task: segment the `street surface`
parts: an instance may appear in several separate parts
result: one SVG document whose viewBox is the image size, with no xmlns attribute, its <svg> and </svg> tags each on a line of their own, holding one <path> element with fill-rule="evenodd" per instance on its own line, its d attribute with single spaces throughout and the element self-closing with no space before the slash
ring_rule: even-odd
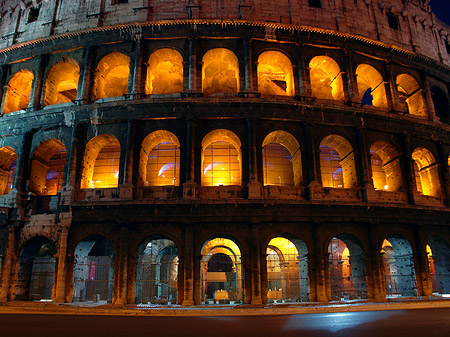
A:
<svg viewBox="0 0 450 337">
<path fill-rule="evenodd" d="M 92 337 L 96 336 L 113 337 L 144 336 L 190 336 L 203 337 L 230 336 L 234 337 L 241 336 L 252 337 L 285 336 L 318 337 L 325 336 L 400 337 L 404 336 L 413 337 L 450 337 L 450 309 L 419 309 L 415 310 L 402 310 L 317 314 L 291 315 L 257 316 L 223 317 L 161 317 L 109 316 L 53 315 L 31 314 L 0 314 L 0 337 Z"/>
</svg>

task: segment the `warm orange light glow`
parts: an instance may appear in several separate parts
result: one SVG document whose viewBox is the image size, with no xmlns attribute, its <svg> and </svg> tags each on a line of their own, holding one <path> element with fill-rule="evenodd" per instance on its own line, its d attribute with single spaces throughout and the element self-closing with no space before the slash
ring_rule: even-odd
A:
<svg viewBox="0 0 450 337">
<path fill-rule="evenodd" d="M 396 79 L 397 88 L 399 97 L 402 102 L 404 111 L 412 115 L 426 117 L 425 105 L 424 104 L 423 91 L 420 86 L 417 80 L 413 77 L 409 75 L 405 74 L 399 74 Z"/>
<path fill-rule="evenodd" d="M 342 76 L 340 67 L 333 59 L 327 56 L 316 56 L 311 60 L 309 64 L 312 95 L 320 99 L 341 100 L 345 99 L 344 98 Z"/>
<path fill-rule="evenodd" d="M 153 52 L 150 57 L 148 62 L 147 75 L 145 90 L 146 94 L 168 94 L 182 92 L 183 88 L 183 59 L 180 53 L 174 49 L 166 48 L 160 49 Z"/>
<path fill-rule="evenodd" d="M 102 59 L 97 66 L 95 75 L 92 95 L 94 100 L 108 97 L 124 96 L 127 92 L 128 84 L 128 79 L 130 71 L 129 66 L 129 57 L 119 52 L 114 52 L 102 58 Z"/>
<path fill-rule="evenodd" d="M 424 195 L 434 196 L 437 197 L 441 196 L 441 192 L 440 181 L 439 177 L 438 166 L 432 153 L 428 150 L 424 148 L 418 148 L 413 151 L 412 158 L 414 162 L 414 167 L 416 178 L 416 187 L 418 192 Z M 420 183 L 418 182 L 417 175 L 420 179 Z"/>
<path fill-rule="evenodd" d="M 361 100 L 366 92 L 366 91 L 370 89 L 370 94 L 372 97 L 372 105 L 376 107 L 387 108 L 387 103 L 385 87 L 385 83 L 380 73 L 373 67 L 367 64 L 360 64 L 356 70 L 356 76 L 359 94 Z"/>
<path fill-rule="evenodd" d="M 397 152 L 393 146 L 383 141 L 377 141 L 370 148 L 371 157 L 372 177 L 375 190 L 382 190 L 394 192 L 399 190 L 402 186 L 402 172 L 399 157 Z"/>
<path fill-rule="evenodd" d="M 8 82 L 3 111 L 4 114 L 9 113 L 14 111 L 23 110 L 27 108 L 29 104 L 30 95 L 32 84 L 34 77 L 33 73 L 28 70 L 21 70 L 14 74 Z"/>
<path fill-rule="evenodd" d="M 0 195 L 8 194 L 12 188 L 14 175 L 15 173 L 17 156 L 14 150 L 10 147 L 1 147 L 0 150 Z"/>
<path fill-rule="evenodd" d="M 289 58 L 283 53 L 276 51 L 266 51 L 261 54 L 258 59 L 257 74 L 258 72 L 258 91 L 263 94 L 294 96 L 294 81 L 292 64 Z"/>
<path fill-rule="evenodd" d="M 81 183 L 81 189 L 92 188 L 111 188 L 119 186 L 118 185 L 120 154 L 120 144 L 114 136 L 110 135 L 101 135 L 90 140 L 86 146 L 83 164 Z"/>
<path fill-rule="evenodd" d="M 227 130 L 221 129 L 219 130 L 215 130 L 206 135 L 202 142 L 202 185 L 207 186 L 234 185 L 241 185 L 241 144 L 239 138 L 233 133 Z"/>
<path fill-rule="evenodd" d="M 44 106 L 62 103 L 67 103 L 76 99 L 79 75 L 79 67 L 75 60 L 66 58 L 63 59 L 51 67 L 51 68 L 48 72 L 45 84 L 44 98 L 43 103 Z"/>
<path fill-rule="evenodd" d="M 291 160 L 292 157 L 288 150 L 283 146 L 279 144 L 275 143 L 271 143 L 264 146 L 263 151 L 263 161 L 264 181 L 264 185 L 272 185 L 287 186 L 294 185 L 294 181 L 292 165 Z"/>
<path fill-rule="evenodd" d="M 239 90 L 239 63 L 235 54 L 230 50 L 223 48 L 217 48 L 208 51 L 203 57 L 202 62 L 203 62 L 202 73 L 202 89 L 204 94 L 225 93 L 237 93 Z"/>
<path fill-rule="evenodd" d="M 328 146 L 320 146 L 320 162 L 322 181 L 322 187 L 344 188 L 344 185 L 342 173 L 342 168 L 340 165 L 341 158 L 337 152 L 332 148 Z"/>
<path fill-rule="evenodd" d="M 374 152 L 371 151 L 371 156 L 372 178 L 375 190 L 387 190 L 386 185 L 387 187 L 386 180 L 386 174 L 383 169 L 383 164 L 382 160 L 378 154 Z"/>
</svg>

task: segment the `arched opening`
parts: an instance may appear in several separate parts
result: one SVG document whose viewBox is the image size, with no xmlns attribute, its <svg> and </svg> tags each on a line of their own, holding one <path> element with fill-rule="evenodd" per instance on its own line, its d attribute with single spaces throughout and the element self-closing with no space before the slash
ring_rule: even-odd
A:
<svg viewBox="0 0 450 337">
<path fill-rule="evenodd" d="M 355 167 L 353 150 L 351 146 L 343 137 L 336 135 L 329 135 L 322 140 L 320 144 L 320 163 L 322 182 L 323 187 L 344 188 L 353 188 L 356 184 L 356 169 Z"/>
<path fill-rule="evenodd" d="M 5 146 L 0 148 L 0 195 L 4 195 L 9 193 L 13 187 L 13 183 L 17 162 L 17 156 L 14 150 L 11 147 Z"/>
<path fill-rule="evenodd" d="M 450 106 L 448 97 L 444 92 L 443 90 L 436 86 L 431 87 L 431 94 L 434 106 L 435 112 L 437 117 L 439 117 L 440 121 L 444 123 L 448 123 L 450 120 Z"/>
<path fill-rule="evenodd" d="M 398 235 L 393 235 L 386 238 L 383 242 L 381 251 L 383 263 L 383 269 L 385 284 L 385 288 L 387 297 L 417 296 L 416 281 L 414 262 L 412 249 L 410 243 L 404 238 Z"/>
<path fill-rule="evenodd" d="M 340 68 L 336 61 L 327 56 L 316 56 L 309 62 L 310 73 L 310 77 L 312 96 L 322 99 L 337 100 L 344 100 L 342 73 Z"/>
<path fill-rule="evenodd" d="M 32 72 L 28 70 L 20 70 L 12 76 L 7 85 L 4 104 L 3 111 L 4 114 L 20 110 L 24 110 L 28 107 L 29 103 L 31 89 L 34 76 Z"/>
<path fill-rule="evenodd" d="M 209 132 L 204 138 L 202 142 L 202 186 L 241 185 L 241 143 L 238 137 L 231 131 L 223 129 L 220 129 Z"/>
<path fill-rule="evenodd" d="M 114 249 L 110 241 L 102 236 L 98 235 L 91 235 L 79 242 L 74 251 L 74 259 L 75 257 L 73 276 L 73 302 L 94 301 L 112 301 L 114 273 Z"/>
<path fill-rule="evenodd" d="M 148 135 L 144 140 L 141 147 L 139 169 L 142 185 L 147 186 L 165 186 L 169 185 L 178 186 L 180 181 L 179 179 L 180 161 L 180 144 L 176 136 L 171 132 L 163 130 L 158 130 Z"/>
<path fill-rule="evenodd" d="M 147 77 L 145 87 L 145 94 L 165 94 L 178 93 L 183 91 L 183 59 L 181 54 L 176 50 L 169 48 L 162 48 L 153 52 L 150 56 L 147 67 Z"/>
<path fill-rule="evenodd" d="M 357 67 L 355 75 L 356 76 L 359 95 L 362 99 L 362 103 L 366 105 L 371 105 L 382 108 L 387 108 L 387 102 L 385 88 L 385 83 L 380 73 L 373 67 L 367 64 L 361 64 Z"/>
<path fill-rule="evenodd" d="M 290 134 L 284 131 L 275 131 L 267 135 L 263 142 L 263 165 L 264 185 L 293 186 L 298 186 L 302 180 L 302 176 L 301 155 L 298 141 Z"/>
<path fill-rule="evenodd" d="M 426 114 L 423 96 L 423 91 L 420 86 L 417 80 L 413 77 L 407 74 L 401 74 L 397 76 L 396 81 L 398 95 L 401 101 L 403 111 L 412 115 L 426 117 Z"/>
<path fill-rule="evenodd" d="M 329 276 L 330 282 L 331 300 L 350 300 L 367 298 L 367 285 L 365 263 L 365 257 L 364 252 L 358 240 L 350 235 L 344 234 L 333 238 L 328 246 L 329 260 Z"/>
<path fill-rule="evenodd" d="M 38 301 L 43 300 L 50 301 L 52 298 L 52 291 L 54 282 L 55 266 L 55 259 L 56 249 L 54 243 L 47 238 L 43 237 L 35 237 L 26 243 L 20 254 L 15 299 L 25 301 Z"/>
<path fill-rule="evenodd" d="M 283 53 L 276 51 L 264 51 L 258 58 L 257 68 L 258 80 L 258 92 L 264 94 L 275 95 L 294 96 L 294 80 L 292 64 L 289 58 Z"/>
<path fill-rule="evenodd" d="M 202 279 L 201 287 L 202 289 L 202 303 L 207 304 L 234 304 L 243 303 L 244 299 L 243 282 L 243 278 L 241 262 L 241 252 L 236 243 L 231 240 L 223 238 L 216 238 L 206 242 L 202 249 L 201 271 Z"/>
<path fill-rule="evenodd" d="M 76 100 L 79 76 L 79 66 L 75 60 L 68 58 L 63 58 L 63 59 L 51 67 L 47 74 L 45 85 L 43 105 L 46 106 L 55 104 L 72 102 L 75 98 Z"/>
<path fill-rule="evenodd" d="M 450 294 L 450 246 L 448 242 L 439 236 L 435 235 L 429 241 L 427 247 L 426 245 L 429 266 L 429 270 L 431 277 L 433 293 L 442 295 L 445 294 Z"/>
<path fill-rule="evenodd" d="M 438 169 L 438 166 L 432 153 L 428 150 L 424 148 L 416 148 L 413 153 L 412 157 L 414 164 L 414 168 L 416 179 L 416 187 L 418 192 L 424 195 L 436 197 L 441 197 L 441 188 Z"/>
<path fill-rule="evenodd" d="M 114 52 L 102 58 L 98 64 L 95 73 L 93 86 L 92 97 L 94 100 L 104 98 L 122 96 L 127 93 L 128 83 L 128 79 L 130 71 L 129 65 L 130 61 L 128 56 L 118 52 Z"/>
<path fill-rule="evenodd" d="M 239 64 L 238 59 L 232 51 L 224 48 L 215 48 L 205 53 L 202 60 L 203 65 L 202 68 L 202 89 L 204 94 L 209 95 L 217 93 L 237 93 L 239 90 Z"/>
<path fill-rule="evenodd" d="M 266 252 L 268 288 L 267 298 L 269 303 L 283 303 L 302 302 L 309 301 L 309 295 L 310 291 L 309 286 L 308 261 L 308 251 L 305 243 L 300 240 L 291 241 L 282 237 L 275 237 L 269 243 Z"/>
<path fill-rule="evenodd" d="M 402 173 L 400 161 L 398 154 L 394 147 L 386 142 L 382 141 L 377 141 L 370 147 L 370 154 L 372 173 L 372 179 L 375 190 L 394 192 L 399 191 L 402 186 Z"/>
<path fill-rule="evenodd" d="M 120 155 L 120 143 L 113 135 L 101 135 L 91 139 L 86 145 L 83 163 L 81 182 L 81 189 L 94 188 L 113 188 L 118 186 Z"/>
<path fill-rule="evenodd" d="M 62 188 L 64 172 L 64 168 L 66 163 L 66 149 L 63 143 L 56 139 L 51 139 L 44 142 L 37 147 L 33 153 L 31 167 L 29 190 L 41 195 L 56 195 L 58 191 Z"/>
<path fill-rule="evenodd" d="M 165 238 L 148 238 L 142 242 L 137 251 L 135 287 L 135 302 L 140 303 L 147 304 L 147 303 L 164 305 L 177 303 L 178 256 L 177 248 L 174 242 Z"/>
</svg>

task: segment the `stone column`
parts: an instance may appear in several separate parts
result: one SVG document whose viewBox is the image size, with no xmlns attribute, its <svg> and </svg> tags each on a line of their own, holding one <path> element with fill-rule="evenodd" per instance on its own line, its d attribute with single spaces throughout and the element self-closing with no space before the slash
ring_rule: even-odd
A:
<svg viewBox="0 0 450 337">
<path fill-rule="evenodd" d="M 116 280 L 118 286 L 114 285 L 115 294 L 114 299 L 114 304 L 119 305 L 126 304 L 127 300 L 127 286 L 128 256 L 130 229 L 124 224 L 121 229 L 120 236 L 120 242 L 118 258 L 119 260 L 117 265 L 118 267 Z"/>
<path fill-rule="evenodd" d="M 376 228 L 374 225 L 368 225 L 368 231 L 369 251 L 367 260 L 370 262 L 370 268 L 367 268 L 368 278 L 368 292 L 370 297 L 378 301 L 383 301 L 386 297 L 386 293 L 384 285 L 384 277 L 382 267 L 382 258 L 380 254 L 379 248 L 374 239 L 374 232 Z"/>
<path fill-rule="evenodd" d="M 437 121 L 440 119 L 439 118 L 436 114 L 430 88 L 430 84 L 428 78 L 428 77 L 424 71 L 421 72 L 421 77 L 424 89 L 423 95 L 424 97 L 424 106 L 426 110 L 428 120 L 433 121 Z"/>
<path fill-rule="evenodd" d="M 344 49 L 343 56 L 345 71 L 347 76 L 343 76 L 344 86 L 347 89 L 348 101 L 360 103 L 362 99 L 359 95 L 356 78 L 353 67 L 352 56 L 351 51 Z"/>
<path fill-rule="evenodd" d="M 194 263 L 193 268 L 193 274 L 194 296 L 194 304 L 199 306 L 202 302 L 202 285 L 201 287 L 202 279 L 202 271 L 200 267 L 200 266 L 202 259 L 202 255 L 194 255 L 193 259 Z"/>
<path fill-rule="evenodd" d="M 427 252 L 426 251 L 426 242 L 422 239 L 427 236 L 426 229 L 417 225 L 415 233 L 415 246 L 413 250 L 414 254 L 414 258 L 416 274 L 417 286 L 418 296 L 432 296 L 433 292 L 431 276 L 429 268 Z"/>
<path fill-rule="evenodd" d="M 87 99 L 91 98 L 91 84 L 93 80 L 94 74 L 94 61 L 97 56 L 97 49 L 96 45 L 91 47 L 87 47 L 84 49 L 83 60 L 81 64 L 80 71 L 80 75 L 78 84 L 78 88 L 76 100 L 80 100 Z"/>
<path fill-rule="evenodd" d="M 12 298 L 9 298 L 10 290 L 14 289 L 15 285 L 11 283 L 13 278 L 12 277 L 14 269 L 13 265 L 17 263 L 17 259 L 14 254 L 16 247 L 16 234 L 14 226 L 8 226 L 8 245 L 5 256 L 3 261 L 2 268 L 0 288 L 0 303 L 8 300 L 12 300 Z"/>
<path fill-rule="evenodd" d="M 197 89 L 197 60 L 195 44 L 196 44 L 196 39 L 192 37 L 188 37 L 188 70 L 189 68 L 188 75 L 188 86 L 187 91 L 196 91 Z"/>
<path fill-rule="evenodd" d="M 446 157 L 442 142 L 439 142 L 435 145 L 437 145 L 438 155 L 438 157 L 437 161 L 441 164 L 438 166 L 439 170 L 439 177 L 441 182 L 441 193 L 443 196 L 445 205 L 448 206 L 450 203 L 449 196 L 450 198 L 450 173 L 448 169 L 447 168 L 448 158 Z"/>
<path fill-rule="evenodd" d="M 52 297 L 53 302 L 58 303 L 65 303 L 65 288 L 66 266 L 67 242 L 68 232 L 71 220 L 71 213 L 69 218 L 64 217 L 64 221 L 61 221 L 61 233 L 58 242 L 59 246 L 58 248 L 57 269 L 56 282 L 55 293 Z"/>
<path fill-rule="evenodd" d="M 254 88 L 253 77 L 252 60 L 251 45 L 251 41 L 246 36 L 243 40 L 244 65 L 244 81 L 245 85 L 244 87 L 244 91 L 248 91 L 252 92 L 256 90 Z"/>
<path fill-rule="evenodd" d="M 368 201 L 368 191 L 372 186 L 371 182 L 371 178 L 369 175 L 369 160 L 368 155 L 369 151 L 366 151 L 366 142 L 364 132 L 364 130 L 360 128 L 356 128 L 357 151 L 358 151 L 355 162 L 356 168 L 362 188 L 362 201 Z"/>
<path fill-rule="evenodd" d="M 142 68 L 143 60 L 141 42 L 141 32 L 135 34 L 133 43 L 133 47 L 134 51 L 133 58 L 131 64 L 131 77 L 129 78 L 128 91 L 131 94 L 130 99 L 136 99 L 138 94 L 142 93 Z"/>
<path fill-rule="evenodd" d="M 297 62 L 298 87 L 296 87 L 296 94 L 299 95 L 310 96 L 311 92 L 310 88 L 311 88 L 309 75 L 306 71 L 306 65 L 304 64 L 304 60 L 302 56 L 303 54 L 303 45 L 296 43 L 295 46 L 295 50 Z"/>
<path fill-rule="evenodd" d="M 414 195 L 416 191 L 415 180 L 415 176 L 414 172 L 413 161 L 411 157 L 410 146 L 410 142 L 409 135 L 403 134 L 401 137 L 401 142 L 403 157 L 401 162 L 402 166 L 402 171 L 404 174 L 404 183 L 406 188 L 408 201 L 411 205 L 415 203 L 414 199 Z"/>
<path fill-rule="evenodd" d="M 183 199 L 192 199 L 196 198 L 196 193 L 195 170 L 195 127 L 194 123 L 192 119 L 188 118 L 186 121 L 186 148 L 185 167 L 186 179 L 183 184 Z"/>
<path fill-rule="evenodd" d="M 262 305 L 261 286 L 261 273 L 260 256 L 261 256 L 259 228 L 257 224 L 252 224 L 251 228 L 252 238 L 250 255 L 251 269 L 252 290 L 251 294 L 251 305 Z"/>
<path fill-rule="evenodd" d="M 123 183 L 119 185 L 120 191 L 120 200 L 133 200 L 133 186 L 132 182 L 133 174 L 133 167 L 134 141 L 135 127 L 134 123 L 129 119 L 127 125 L 126 146 L 126 150 L 123 156 L 124 156 L 123 163 L 121 159 L 121 168 L 119 174 L 119 180 Z"/>
<path fill-rule="evenodd" d="M 248 199 L 259 199 L 262 197 L 261 184 L 258 180 L 257 163 L 257 159 L 255 135 L 255 121 L 253 120 L 247 119 L 247 131 L 248 153 L 249 172 L 248 195 Z"/>
<path fill-rule="evenodd" d="M 393 111 L 403 111 L 402 105 L 401 105 L 399 96 L 398 95 L 396 80 L 392 72 L 392 67 L 390 63 L 387 63 L 385 66 L 386 72 L 389 79 L 390 94 L 391 95 L 387 94 L 388 104 L 388 106 L 392 106 Z M 391 102 L 390 103 L 389 98 L 391 98 Z"/>
<path fill-rule="evenodd" d="M 314 261 L 315 277 L 315 286 L 316 302 L 328 302 L 329 300 L 327 293 L 328 293 L 327 286 L 327 273 L 326 269 L 328 266 L 327 256 L 325 256 L 321 246 L 322 239 L 320 233 L 320 224 L 314 224 L 313 227 L 314 251 L 314 255 L 315 257 Z"/>
<path fill-rule="evenodd" d="M 182 306 L 189 306 L 194 305 L 194 242 L 193 227 L 190 223 L 184 227 L 184 256 L 183 260 L 184 264 L 184 284 L 183 296 Z"/>
<path fill-rule="evenodd" d="M 35 78 L 34 78 L 30 95 L 29 108 L 33 108 L 36 110 L 41 108 L 41 103 L 43 99 L 44 90 L 43 89 L 45 81 L 46 68 L 47 68 L 49 60 L 49 55 L 44 54 L 40 56 L 39 67 Z"/>
</svg>

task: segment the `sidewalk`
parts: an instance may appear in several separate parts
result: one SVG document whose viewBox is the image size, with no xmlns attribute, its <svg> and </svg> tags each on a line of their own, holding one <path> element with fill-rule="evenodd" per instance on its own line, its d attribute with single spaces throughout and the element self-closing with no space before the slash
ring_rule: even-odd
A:
<svg viewBox="0 0 450 337">
<path fill-rule="evenodd" d="M 438 298 L 428 299 L 409 298 L 390 300 L 383 302 L 362 302 L 350 303 L 342 302 L 293 304 L 269 305 L 258 307 L 248 305 L 228 306 L 215 306 L 217 305 L 184 307 L 176 305 L 171 306 L 131 305 L 118 306 L 110 304 L 89 302 L 83 303 L 71 303 L 57 304 L 49 302 L 21 302 L 17 301 L 0 303 L 0 314 L 49 314 L 72 315 L 97 315 L 120 316 L 238 316 L 261 315 L 282 315 L 303 314 L 371 311 L 390 310 L 424 309 L 429 308 L 450 308 L 450 299 L 442 299 Z"/>
</svg>

